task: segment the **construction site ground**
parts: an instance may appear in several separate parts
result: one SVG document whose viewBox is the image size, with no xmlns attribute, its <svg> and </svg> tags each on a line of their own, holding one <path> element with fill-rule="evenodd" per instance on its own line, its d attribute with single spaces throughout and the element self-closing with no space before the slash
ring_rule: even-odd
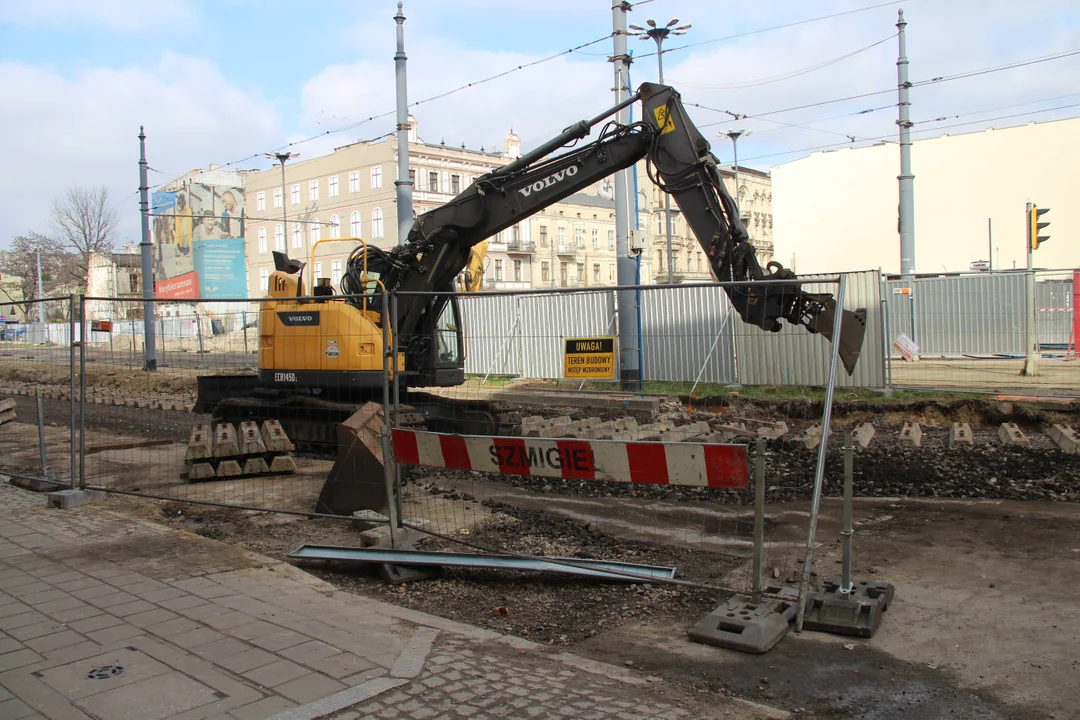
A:
<svg viewBox="0 0 1080 720">
<path fill-rule="evenodd" d="M 610 662 L 637 674 L 663 678 L 695 696 L 732 695 L 813 717 L 914 717 L 1067 718 L 1080 702 L 1080 688 L 1072 681 L 1080 667 L 1076 588 L 1080 575 L 1080 460 L 1060 452 L 1043 432 L 1050 423 L 1073 421 L 1070 404 L 1029 404 L 988 400 L 845 401 L 842 393 L 836 411 L 837 431 L 867 420 L 874 422 L 879 436 L 856 456 L 855 573 L 895 583 L 898 594 L 873 640 L 853 640 L 816 633 L 792 634 L 766 655 L 750 656 L 689 643 L 685 630 L 723 598 L 717 591 L 671 586 L 629 586 L 541 576 L 458 570 L 434 580 L 389 587 L 377 575 L 354 568 L 306 565 L 307 571 L 344 590 Z M 410 472 L 411 510 L 435 521 L 438 529 L 475 545 L 528 553 L 588 557 L 675 566 L 681 579 L 741 589 L 747 586 L 751 515 L 747 493 L 668 487 L 641 487 L 424 470 Z M 358 535 L 347 523 L 111 495 L 100 504 L 109 510 L 191 532 L 280 560 L 301 543 L 357 545 Z M 770 452 L 767 518 L 767 573 L 773 581 L 794 580 L 806 529 L 813 450 Z M 87 404 L 87 446 L 152 439 L 182 443 L 199 416 L 180 411 Z M 694 417 L 785 419 L 794 430 L 820 417 L 820 401 L 810 400 L 763 401 L 729 397 L 702 404 Z M 38 465 L 33 400 L 21 396 L 16 407 L 20 421 L 0 427 L 0 467 L 31 472 Z M 839 570 L 838 501 L 841 460 L 838 431 L 833 435 L 816 568 L 828 576 Z M 66 472 L 70 407 L 64 400 L 45 402 L 50 465 Z M 261 478 L 262 497 L 309 511 L 319 486 L 305 479 L 304 492 L 296 492 L 296 477 Z M 159 447 L 118 452 L 111 473 L 143 491 Z M 996 424 L 1017 420 L 1029 435 L 1031 447 L 1006 447 L 996 441 Z M 955 419 L 972 423 L 976 442 L 973 448 L 949 448 L 946 428 Z M 241 480 L 199 484 L 205 499 L 242 499 Z M 913 420 L 924 424 L 923 447 L 898 447 L 898 427 Z M 425 548 L 464 549 L 446 540 L 426 540 Z M 686 412 L 677 403 L 665 402 L 662 412 Z"/>
</svg>

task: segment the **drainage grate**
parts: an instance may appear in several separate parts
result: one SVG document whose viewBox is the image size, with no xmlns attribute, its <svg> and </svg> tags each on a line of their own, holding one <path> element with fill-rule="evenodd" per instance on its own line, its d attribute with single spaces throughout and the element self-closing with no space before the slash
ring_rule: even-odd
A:
<svg viewBox="0 0 1080 720">
<path fill-rule="evenodd" d="M 106 665 L 90 670 L 87 674 L 87 678 L 95 680 L 100 679 L 106 679 L 118 676 L 123 673 L 124 669 L 123 666 L 117 665 Z"/>
</svg>

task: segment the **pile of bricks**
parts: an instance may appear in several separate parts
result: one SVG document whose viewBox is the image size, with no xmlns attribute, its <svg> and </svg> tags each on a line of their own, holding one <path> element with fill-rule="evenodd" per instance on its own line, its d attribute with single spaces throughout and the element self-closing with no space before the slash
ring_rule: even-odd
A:
<svg viewBox="0 0 1080 720">
<path fill-rule="evenodd" d="M 93 404 L 130 407 L 141 409 L 168 410 L 186 412 L 192 411 L 196 398 L 191 393 L 171 394 L 156 394 L 133 396 L 121 389 L 87 388 L 87 402 Z M 0 391 L 21 396 L 33 397 L 40 393 L 44 399 L 59 400 L 69 400 L 71 395 L 69 387 L 18 382 L 8 382 L 0 385 Z"/>
<path fill-rule="evenodd" d="M 203 423 L 195 425 L 190 435 L 186 453 L 187 476 L 190 482 L 273 474 L 290 474 L 296 472 L 296 463 L 291 453 L 295 448 L 277 420 L 266 420 L 261 427 L 254 421 L 242 422 L 238 431 L 232 423 L 218 423 L 215 428 Z"/>
</svg>

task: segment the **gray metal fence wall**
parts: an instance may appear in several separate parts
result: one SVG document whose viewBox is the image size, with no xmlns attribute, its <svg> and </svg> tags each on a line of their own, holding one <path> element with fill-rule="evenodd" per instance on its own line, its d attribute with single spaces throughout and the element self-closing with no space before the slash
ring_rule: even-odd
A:
<svg viewBox="0 0 1080 720">
<path fill-rule="evenodd" d="M 1025 275 L 1021 272 L 1003 272 L 916 279 L 912 281 L 890 280 L 884 282 L 884 295 L 888 308 L 889 344 L 902 332 L 914 339 L 923 355 L 986 355 L 1023 353 L 1026 334 L 1026 292 Z M 1072 278 L 1058 273 L 1037 273 L 1036 278 L 1037 335 L 1039 343 L 1047 345 L 1063 345 L 1069 343 L 1072 321 Z M 899 289 L 911 287 L 911 295 L 900 294 Z"/>
<path fill-rule="evenodd" d="M 777 333 L 762 331 L 739 331 L 735 337 L 739 383 L 754 385 L 804 385 L 821 386 L 827 382 L 830 355 L 828 342 L 820 335 L 809 334 L 802 328 L 783 323 L 783 329 Z M 848 273 L 844 308 L 850 310 L 865 308 L 867 312 L 866 332 L 859 361 L 854 374 L 850 377 L 841 368 L 837 377 L 837 386 L 881 387 L 885 384 L 880 286 L 880 273 L 876 271 Z M 811 284 L 803 285 L 805 291 L 836 294 L 836 283 Z"/>
<path fill-rule="evenodd" d="M 693 382 L 697 380 L 708 383 L 733 383 L 737 381 L 735 357 L 735 324 L 741 322 L 723 289 L 719 287 L 673 287 L 641 291 L 641 321 L 643 352 L 644 380 L 651 381 Z"/>
</svg>

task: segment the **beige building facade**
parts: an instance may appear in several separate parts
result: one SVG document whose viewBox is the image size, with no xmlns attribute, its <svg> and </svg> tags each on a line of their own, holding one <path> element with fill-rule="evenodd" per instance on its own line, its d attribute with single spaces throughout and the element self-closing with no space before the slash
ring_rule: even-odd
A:
<svg viewBox="0 0 1080 720">
<path fill-rule="evenodd" d="M 247 175 L 245 184 L 247 277 L 249 298 L 267 294 L 274 249 L 311 264 L 315 277 L 327 277 L 337 289 L 355 243 L 320 243 L 313 259 L 310 250 L 319 240 L 358 237 L 383 249 L 397 244 L 397 208 L 394 182 L 397 171 L 397 140 L 392 137 L 373 142 L 360 142 L 340 147 L 327 156 L 286 163 L 283 189 L 280 166 Z M 611 286 L 617 283 L 613 177 L 609 177 L 490 237 L 482 289 L 497 290 L 540 288 Z M 411 117 L 409 155 L 415 214 L 419 215 L 448 202 L 476 179 L 520 155 L 520 140 L 510 132 L 500 153 L 424 143 L 418 136 L 416 119 Z M 638 232 L 643 238 L 641 283 L 667 282 L 666 243 L 663 228 L 663 193 L 649 180 L 643 160 L 637 167 Z M 763 250 L 771 251 L 771 186 L 768 174 L 740 167 L 742 214 L 764 265 Z M 676 205 L 672 209 L 675 282 L 701 282 L 712 278 L 706 256 L 688 229 Z M 734 194 L 734 174 L 730 168 L 721 169 L 730 193 Z"/>
<path fill-rule="evenodd" d="M 912 144 L 912 167 L 914 175 L 915 251 L 917 273 L 967 272 L 973 262 L 991 260 L 994 269 L 1026 268 L 1025 206 L 1029 201 L 1052 210 L 1041 219 L 1052 223 L 1046 231 L 1052 239 L 1034 252 L 1035 268 L 1071 268 L 1080 266 L 1080 213 L 1071 201 L 1080 183 L 1080 119 L 1068 119 L 917 140 Z M 850 271 L 880 268 L 888 273 L 899 273 L 898 195 L 899 147 L 894 141 L 869 147 L 817 153 L 772 169 L 776 206 L 776 258 L 803 273 Z"/>
</svg>

